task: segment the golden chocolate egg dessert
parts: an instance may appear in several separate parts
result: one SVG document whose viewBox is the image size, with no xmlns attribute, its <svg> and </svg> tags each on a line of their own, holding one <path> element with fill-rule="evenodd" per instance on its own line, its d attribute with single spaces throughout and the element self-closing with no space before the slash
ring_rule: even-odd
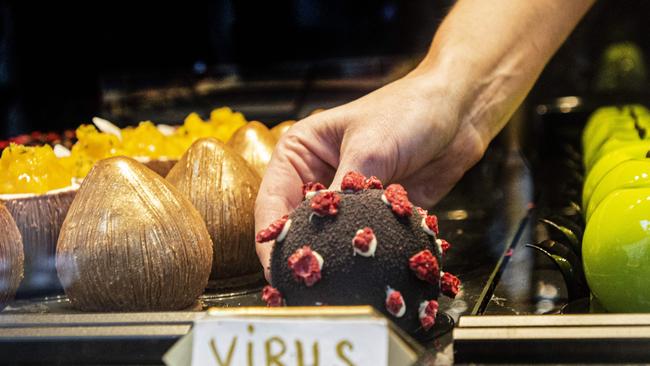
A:
<svg viewBox="0 0 650 366">
<path fill-rule="evenodd" d="M 19 291 L 30 294 L 51 294 L 61 291 L 54 263 L 57 242 L 60 229 L 78 187 L 73 181 L 73 173 L 64 160 L 57 158 L 50 146 L 30 147 L 12 144 L 3 150 L 0 159 L 0 204 L 4 204 L 14 220 L 22 236 L 24 252 L 24 278 Z"/>
<path fill-rule="evenodd" d="M 261 177 L 264 175 L 275 146 L 276 140 L 267 127 L 262 123 L 255 121 L 251 121 L 237 130 L 226 145 L 242 156 L 254 169 Z"/>
<path fill-rule="evenodd" d="M 283 122 L 282 122 L 270 129 L 270 131 L 277 141 L 281 140 L 279 139 L 297 122 L 294 120 L 288 120 Z"/>
<path fill-rule="evenodd" d="M 17 289 L 23 277 L 24 256 L 22 238 L 20 232 L 8 210 L 0 203 L 0 310 L 2 310 L 7 304 L 13 300 Z"/>
<path fill-rule="evenodd" d="M 181 158 L 167 176 L 167 180 L 172 184 L 193 203 L 205 221 L 214 246 L 212 267 L 211 282 L 218 286 L 243 280 L 242 276 L 248 276 L 250 280 L 258 280 L 261 269 L 256 254 L 254 243 L 254 204 L 261 178 L 239 155 L 214 138 L 204 138 L 196 141 Z"/>
<path fill-rule="evenodd" d="M 171 184 L 155 173 L 134 160 L 126 157 L 115 157 L 99 161 L 84 180 L 72 204 L 62 227 L 57 247 L 56 266 L 60 280 L 73 306 L 84 311 L 148 311 L 184 309 L 194 304 L 205 288 L 211 268 L 212 244 L 206 227 L 200 215 L 188 200 Z"/>
</svg>

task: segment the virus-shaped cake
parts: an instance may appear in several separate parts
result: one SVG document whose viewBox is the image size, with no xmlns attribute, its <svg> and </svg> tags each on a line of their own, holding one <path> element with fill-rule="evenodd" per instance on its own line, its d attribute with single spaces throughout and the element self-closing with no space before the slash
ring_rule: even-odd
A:
<svg viewBox="0 0 650 366">
<path fill-rule="evenodd" d="M 269 306 L 350 305 L 372 305 L 412 334 L 423 335 L 433 327 L 438 309 L 439 294 L 455 297 L 459 290 L 460 282 L 456 277 L 441 270 L 442 260 L 450 244 L 436 237 L 439 231 L 437 217 L 410 203 L 406 190 L 401 185 L 393 184 L 383 189 L 382 183 L 375 177 L 367 178 L 357 172 L 349 172 L 343 179 L 340 191 L 328 191 L 321 183 L 308 183 L 303 186 L 304 201 L 289 215 L 279 219 L 257 234 L 256 240 L 261 243 L 275 241 L 271 259 L 272 285 L 264 288 L 262 296 Z"/>
</svg>

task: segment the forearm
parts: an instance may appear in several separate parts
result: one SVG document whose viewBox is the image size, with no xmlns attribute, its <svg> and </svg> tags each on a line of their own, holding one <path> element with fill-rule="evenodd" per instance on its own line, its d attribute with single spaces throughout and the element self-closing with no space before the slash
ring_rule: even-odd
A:
<svg viewBox="0 0 650 366">
<path fill-rule="evenodd" d="M 461 123 L 471 123 L 486 144 L 497 134 L 529 91 L 550 58 L 560 46 L 595 0 L 490 0 L 459 0 L 436 34 L 429 52 L 423 61 L 412 74 L 424 80 L 436 80 L 436 87 L 445 89 Z"/>
</svg>

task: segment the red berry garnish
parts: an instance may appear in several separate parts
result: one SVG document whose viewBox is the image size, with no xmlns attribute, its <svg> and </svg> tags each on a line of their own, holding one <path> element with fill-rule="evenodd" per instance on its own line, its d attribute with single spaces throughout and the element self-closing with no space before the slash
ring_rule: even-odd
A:
<svg viewBox="0 0 650 366">
<path fill-rule="evenodd" d="M 64 133 L 64 137 L 67 139 L 71 140 L 76 138 L 76 131 L 74 130 L 65 130 Z"/>
<path fill-rule="evenodd" d="M 436 215 L 427 215 L 425 219 L 425 223 L 428 228 L 438 236 L 439 232 L 438 219 Z"/>
<path fill-rule="evenodd" d="M 364 188 L 367 189 L 383 189 L 383 185 L 381 181 L 375 176 L 372 176 L 364 180 Z"/>
<path fill-rule="evenodd" d="M 445 295 L 451 298 L 455 298 L 459 291 L 459 288 L 461 283 L 459 279 L 455 276 L 449 273 L 445 272 L 441 278 L 441 292 Z"/>
<path fill-rule="evenodd" d="M 266 228 L 257 233 L 256 238 L 256 242 L 261 243 L 270 241 L 275 239 L 279 236 L 288 220 L 288 215 L 284 215 L 283 217 L 277 220 L 272 223 Z"/>
<path fill-rule="evenodd" d="M 427 249 L 425 249 L 412 256 L 409 260 L 409 267 L 415 274 L 418 279 L 434 284 L 438 282 L 440 274 L 440 269 L 437 258 Z"/>
<path fill-rule="evenodd" d="M 340 201 L 340 197 L 338 193 L 330 191 L 326 191 L 317 193 L 311 200 L 311 207 L 314 212 L 318 215 L 323 216 L 335 216 L 338 212 L 338 208 Z"/>
<path fill-rule="evenodd" d="M 352 242 L 354 247 L 358 252 L 362 253 L 368 253 L 371 249 L 371 245 L 376 238 L 372 229 L 368 227 L 365 227 L 357 232 Z"/>
<path fill-rule="evenodd" d="M 21 134 L 23 135 L 15 136 L 17 137 L 10 138 L 10 142 L 17 143 L 15 144 L 25 145 L 32 141 L 32 139 L 29 135 L 25 134 Z"/>
<path fill-rule="evenodd" d="M 431 329 L 435 323 L 435 319 L 439 308 L 439 303 L 435 300 L 429 300 L 421 303 L 419 311 L 419 316 L 420 322 L 424 330 L 427 331 Z"/>
<path fill-rule="evenodd" d="M 5 148 L 9 146 L 10 142 L 5 140 L 0 140 L 0 150 Z"/>
<path fill-rule="evenodd" d="M 326 189 L 326 187 L 322 184 L 318 182 L 308 182 L 302 185 L 302 192 L 303 196 L 305 196 L 310 192 L 315 192 Z"/>
<path fill-rule="evenodd" d="M 60 135 L 54 132 L 48 132 L 45 137 L 46 142 L 51 143 L 53 143 L 61 140 L 61 139 Z"/>
<path fill-rule="evenodd" d="M 341 190 L 344 191 L 349 190 L 355 192 L 363 190 L 365 185 L 365 181 L 366 177 L 360 173 L 353 171 L 349 171 L 351 172 L 346 173 L 342 180 L 341 185 Z"/>
<path fill-rule="evenodd" d="M 439 239 L 440 243 L 440 247 L 442 251 L 442 254 L 444 254 L 451 248 L 451 244 L 450 243 L 443 239 Z"/>
<path fill-rule="evenodd" d="M 280 292 L 275 288 L 269 285 L 268 285 L 263 288 L 262 293 L 262 300 L 265 301 L 268 307 L 277 307 L 283 305 L 283 298 Z"/>
<path fill-rule="evenodd" d="M 387 292 L 387 297 L 385 303 L 386 308 L 390 314 L 394 316 L 399 317 L 403 316 L 405 312 L 405 304 L 402 296 L 400 292 L 389 288 Z"/>
<path fill-rule="evenodd" d="M 288 265 L 291 270 L 296 281 L 300 282 L 304 282 L 306 286 L 310 287 L 320 280 L 321 276 L 321 267 L 322 257 L 308 246 L 304 246 L 296 251 L 288 258 Z"/>
<path fill-rule="evenodd" d="M 33 131 L 30 135 L 32 139 L 32 140 L 41 141 L 42 141 L 43 137 L 43 134 L 39 131 Z"/>
<path fill-rule="evenodd" d="M 384 192 L 384 196 L 386 200 L 391 206 L 392 211 L 397 215 L 403 217 L 412 215 L 413 207 L 412 203 L 408 200 L 408 196 L 406 191 L 402 185 L 396 184 L 390 184 Z"/>
</svg>

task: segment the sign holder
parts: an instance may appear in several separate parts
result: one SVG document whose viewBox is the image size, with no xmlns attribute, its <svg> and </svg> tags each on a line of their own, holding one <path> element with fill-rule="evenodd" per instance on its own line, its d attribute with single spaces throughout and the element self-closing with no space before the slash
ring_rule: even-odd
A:
<svg viewBox="0 0 650 366">
<path fill-rule="evenodd" d="M 372 340 L 375 344 L 375 353 L 381 353 L 381 331 L 378 327 L 383 328 L 383 334 L 387 335 L 387 344 L 383 348 L 387 354 L 385 359 L 386 365 L 411 365 L 427 357 L 432 357 L 415 341 L 370 306 L 344 306 L 334 307 L 325 306 L 321 307 L 281 307 L 277 308 L 257 307 L 231 308 L 211 308 L 204 317 L 195 321 L 193 329 L 176 343 L 162 358 L 168 366 L 191 365 L 200 358 L 202 363 L 210 357 L 214 358 L 214 354 L 206 354 L 205 347 L 197 346 L 197 335 L 201 336 L 204 343 L 208 341 L 207 337 L 216 335 L 228 340 L 227 344 L 234 348 L 231 356 L 225 348 L 218 361 L 224 364 L 228 357 L 231 364 L 239 364 L 235 359 L 242 360 L 246 358 L 246 350 L 238 350 L 232 341 L 233 337 L 238 337 L 241 347 L 243 339 L 247 339 L 256 355 L 264 352 L 255 348 L 265 341 L 263 334 L 256 335 L 242 334 L 241 326 L 245 324 L 269 331 L 277 330 L 276 334 L 281 334 L 287 339 L 293 339 L 300 334 L 291 334 L 291 328 L 300 323 L 302 331 L 311 328 L 310 334 L 317 335 L 316 339 L 323 341 L 322 346 L 332 342 L 338 332 L 337 328 L 345 332 L 350 340 L 355 341 L 356 335 L 349 330 L 357 327 L 358 335 L 364 336 L 364 327 L 375 327 L 374 333 L 377 338 Z M 335 353 L 320 349 L 321 364 L 331 364 L 323 357 L 328 357 L 333 363 Z M 253 357 L 253 364 L 266 364 L 267 360 L 262 357 Z M 289 350 L 283 355 L 288 358 L 296 355 Z M 331 332 L 323 333 L 323 325 L 327 325 Z M 369 360 L 373 355 L 371 349 L 370 354 L 364 354 Z M 339 360 L 343 366 L 346 361 Z M 362 342 L 368 339 L 356 339 Z M 287 363 L 294 364 L 295 360 Z M 217 364 L 213 359 L 212 364 Z"/>
</svg>

